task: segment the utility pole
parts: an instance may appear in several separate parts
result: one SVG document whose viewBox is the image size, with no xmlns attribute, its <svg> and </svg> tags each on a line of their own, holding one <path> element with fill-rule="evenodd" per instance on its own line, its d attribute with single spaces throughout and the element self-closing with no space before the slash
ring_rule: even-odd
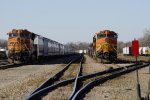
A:
<svg viewBox="0 0 150 100">
<path fill-rule="evenodd" d="M 141 100 L 141 92 L 139 80 L 138 68 L 136 71 L 137 83 L 136 90 L 137 88 L 137 100 Z M 136 58 L 136 64 L 137 62 L 137 56 Z"/>
</svg>

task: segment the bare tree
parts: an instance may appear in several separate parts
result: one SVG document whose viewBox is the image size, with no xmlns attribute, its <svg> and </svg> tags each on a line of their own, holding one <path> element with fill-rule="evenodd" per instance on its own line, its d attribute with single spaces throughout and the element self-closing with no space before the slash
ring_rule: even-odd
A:
<svg viewBox="0 0 150 100">
<path fill-rule="evenodd" d="M 122 48 L 124 47 L 125 43 L 121 41 L 118 41 L 117 45 L 117 49 L 118 53 L 122 53 Z"/>
<path fill-rule="evenodd" d="M 0 47 L 5 48 L 7 45 L 7 41 L 2 39 L 0 39 Z"/>
<path fill-rule="evenodd" d="M 149 46 L 150 48 L 150 27 L 149 29 L 145 29 L 144 32 L 144 36 L 138 39 L 139 41 L 140 46 Z"/>
<path fill-rule="evenodd" d="M 76 50 L 81 50 L 79 49 L 85 50 L 83 49 L 88 49 L 88 48 L 90 45 L 90 43 L 84 42 L 70 42 L 65 45 L 69 47 L 70 47 Z"/>
</svg>

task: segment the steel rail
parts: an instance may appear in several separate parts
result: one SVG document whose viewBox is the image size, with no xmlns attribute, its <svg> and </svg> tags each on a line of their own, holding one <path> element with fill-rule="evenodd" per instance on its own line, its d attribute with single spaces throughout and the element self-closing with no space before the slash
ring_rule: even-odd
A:
<svg viewBox="0 0 150 100">
<path fill-rule="evenodd" d="M 82 74 L 83 65 L 82 67 L 84 57 L 82 55 L 82 58 L 80 62 L 79 72 L 78 72 L 76 77 L 75 80 L 73 90 L 71 94 L 68 99 L 69 100 L 71 100 L 75 93 L 77 92 L 81 85 L 81 82 L 79 80 L 79 76 L 83 75 Z"/>
<path fill-rule="evenodd" d="M 9 64 L 5 65 L 1 65 L 0 68 L 1 69 L 5 69 L 17 67 L 24 65 L 25 64 Z"/>
<path fill-rule="evenodd" d="M 128 67 L 127 69 L 123 69 L 115 72 L 110 75 L 102 77 L 103 78 L 99 78 L 95 80 L 90 82 L 83 87 L 76 93 L 72 99 L 73 100 L 78 100 L 82 99 L 85 95 L 85 94 L 89 92 L 93 87 L 103 83 L 111 79 L 113 79 L 120 76 L 135 70 L 138 69 L 148 66 L 150 65 L 148 64 L 143 64 L 145 65 L 141 65 L 132 67 Z"/>
<path fill-rule="evenodd" d="M 37 100 L 36 99 L 41 97 L 41 95 L 45 94 L 49 91 L 51 91 L 59 87 L 64 86 L 71 83 L 75 81 L 76 78 L 72 78 L 70 79 L 64 80 L 51 85 L 49 85 L 49 86 L 39 90 L 40 91 L 35 92 L 32 94 L 27 98 L 24 100 L 35 100 L 33 99 Z M 138 64 L 132 64 L 134 65 L 125 66 L 127 67 L 122 67 L 114 69 L 108 69 L 100 72 L 92 73 L 94 74 L 89 74 L 81 76 L 80 75 L 78 79 L 83 81 L 87 79 L 92 78 L 96 76 L 103 75 L 108 73 L 112 73 L 116 71 L 121 70 L 132 67 L 136 65 L 140 65 Z"/>
<path fill-rule="evenodd" d="M 78 57 L 74 59 L 69 62 L 63 69 L 58 72 L 52 77 L 51 77 L 45 81 L 35 90 L 30 94 L 32 94 L 42 89 L 43 88 L 44 88 L 51 85 L 55 82 L 61 78 L 61 77 L 70 66 L 71 64 L 81 58 L 79 57 Z"/>
</svg>

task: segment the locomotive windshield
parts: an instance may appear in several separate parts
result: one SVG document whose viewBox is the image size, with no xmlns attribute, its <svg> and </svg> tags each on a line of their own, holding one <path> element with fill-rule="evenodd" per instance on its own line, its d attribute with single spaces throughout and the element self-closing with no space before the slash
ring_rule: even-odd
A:
<svg viewBox="0 0 150 100">
<path fill-rule="evenodd" d="M 103 38 L 106 37 L 106 34 L 97 34 L 97 39 Z"/>
<path fill-rule="evenodd" d="M 117 38 L 117 34 L 107 34 L 107 37 Z"/>
<path fill-rule="evenodd" d="M 18 36 L 18 34 L 16 33 L 10 33 L 9 36 L 9 38 L 13 38 Z"/>
<path fill-rule="evenodd" d="M 26 38 L 30 38 L 30 34 L 26 33 L 22 33 L 21 32 L 20 37 Z"/>
</svg>

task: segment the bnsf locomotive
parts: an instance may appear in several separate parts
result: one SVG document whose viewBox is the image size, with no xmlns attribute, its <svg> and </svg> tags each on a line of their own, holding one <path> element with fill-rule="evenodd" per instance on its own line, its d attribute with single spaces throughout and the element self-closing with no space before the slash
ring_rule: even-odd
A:
<svg viewBox="0 0 150 100">
<path fill-rule="evenodd" d="M 92 48 L 91 48 L 93 56 L 99 58 L 109 60 L 113 61 L 111 60 L 116 60 L 117 58 L 117 40 L 118 36 L 117 33 L 114 32 L 109 30 L 106 30 L 98 32 L 94 35 L 93 40 Z"/>
<path fill-rule="evenodd" d="M 73 49 L 66 46 L 64 46 L 64 45 L 52 40 L 39 35 L 31 32 L 27 30 L 19 29 L 13 29 L 12 31 L 8 32 L 8 58 L 11 63 L 13 61 L 26 62 L 34 60 L 37 60 L 41 58 L 42 57 L 54 56 L 59 55 L 65 55 L 74 53 L 74 51 Z"/>
</svg>

